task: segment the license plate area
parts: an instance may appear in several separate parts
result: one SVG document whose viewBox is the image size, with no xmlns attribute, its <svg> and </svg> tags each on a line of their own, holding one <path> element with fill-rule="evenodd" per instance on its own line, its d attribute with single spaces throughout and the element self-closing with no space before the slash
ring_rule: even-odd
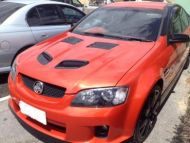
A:
<svg viewBox="0 0 190 143">
<path fill-rule="evenodd" d="M 19 104 L 20 109 L 21 113 L 41 123 L 44 125 L 47 125 L 46 112 L 45 112 L 30 105 L 22 101 L 20 101 Z"/>
</svg>

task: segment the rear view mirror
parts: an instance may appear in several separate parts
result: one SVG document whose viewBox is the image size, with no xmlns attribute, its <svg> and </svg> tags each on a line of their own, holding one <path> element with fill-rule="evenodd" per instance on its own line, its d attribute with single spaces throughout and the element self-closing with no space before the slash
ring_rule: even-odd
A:
<svg viewBox="0 0 190 143">
<path fill-rule="evenodd" d="M 174 35 L 170 37 L 169 42 L 170 43 L 181 43 L 190 42 L 190 37 L 188 35 L 184 34 L 174 34 Z"/>
</svg>

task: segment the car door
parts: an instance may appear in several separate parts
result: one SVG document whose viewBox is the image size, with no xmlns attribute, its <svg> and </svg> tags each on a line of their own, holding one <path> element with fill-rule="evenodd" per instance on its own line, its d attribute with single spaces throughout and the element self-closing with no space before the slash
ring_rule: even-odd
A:
<svg viewBox="0 0 190 143">
<path fill-rule="evenodd" d="M 173 53 L 166 69 L 165 70 L 165 78 L 167 82 L 167 84 L 168 86 L 171 82 L 180 71 L 182 69 L 186 58 L 189 50 L 187 47 L 188 47 L 188 43 L 169 43 L 168 41 L 168 49 L 172 49 L 173 51 Z M 181 7 L 177 6 L 175 6 L 172 11 L 170 21 L 170 29 L 168 35 L 168 40 L 173 38 L 175 34 L 188 34 L 190 31 L 189 22 L 187 16 L 183 15 L 185 14 L 183 9 Z"/>
<path fill-rule="evenodd" d="M 178 49 L 184 44 L 182 43 L 170 43 L 169 40 L 175 35 L 173 34 L 178 34 L 182 33 L 182 31 L 180 15 L 178 8 L 174 8 L 170 11 L 168 11 L 168 15 L 166 21 L 167 25 L 164 25 L 164 29 L 166 29 L 167 33 L 167 46 L 163 52 L 162 54 L 163 56 L 164 54 L 163 59 L 168 62 L 166 64 L 163 68 L 163 73 L 162 77 L 164 80 L 164 86 L 163 88 L 164 90 L 169 87 L 169 86 L 172 82 L 176 76 L 179 71 L 179 64 Z M 167 94 L 163 94 L 162 98 L 161 99 L 162 104 L 165 100 L 167 96 Z"/>
<path fill-rule="evenodd" d="M 169 39 L 173 37 L 175 33 L 176 34 L 180 34 L 182 32 L 181 25 L 180 15 L 176 9 L 174 9 L 167 15 L 169 15 L 168 17 L 169 19 L 168 20 L 169 22 L 167 27 L 168 27 L 167 37 L 168 41 L 167 46 L 164 53 L 165 53 L 168 62 L 166 67 L 164 67 L 164 73 L 163 77 L 165 82 L 165 88 L 169 86 L 169 85 L 172 81 L 176 75 L 178 70 L 178 48 L 182 47 L 181 46 L 181 42 L 180 45 L 178 42 L 177 44 L 169 43 Z"/>
<path fill-rule="evenodd" d="M 66 19 L 63 19 L 57 7 L 57 5 L 49 4 L 45 4 L 47 5 L 42 5 L 32 8 L 29 12 L 27 16 L 28 25 L 29 25 L 34 36 L 37 41 L 38 42 L 44 40 L 57 34 L 68 30 L 71 28 L 71 24 L 66 23 L 65 20 Z"/>
<path fill-rule="evenodd" d="M 182 33 L 190 36 L 190 21 L 189 16 L 183 8 L 182 7 L 180 13 L 181 23 L 182 29 Z M 189 42 L 185 43 L 183 43 L 182 47 L 178 49 L 178 52 L 179 56 L 178 54 L 179 60 L 179 66 L 183 66 L 185 61 L 186 61 L 187 56 L 190 54 L 189 47 L 189 45 L 190 47 Z"/>
<path fill-rule="evenodd" d="M 188 34 L 189 32 L 189 23 L 188 18 L 183 14 L 185 14 L 183 8 L 182 8 L 178 6 L 176 6 L 173 11 L 174 15 L 172 19 L 173 30 L 171 36 L 173 36 L 175 34 Z M 176 73 L 175 73 L 176 75 L 179 71 L 179 70 L 183 68 L 184 63 L 187 56 L 188 50 L 187 52 L 188 48 L 188 43 L 184 43 L 186 42 L 182 43 L 177 43 L 172 45 L 176 48 L 177 56 L 177 58 L 175 62 L 176 62 L 176 71 L 175 69 Z"/>
</svg>

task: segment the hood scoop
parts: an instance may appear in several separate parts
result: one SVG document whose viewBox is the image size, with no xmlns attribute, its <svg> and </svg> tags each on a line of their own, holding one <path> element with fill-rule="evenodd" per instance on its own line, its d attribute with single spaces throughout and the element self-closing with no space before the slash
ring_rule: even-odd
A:
<svg viewBox="0 0 190 143">
<path fill-rule="evenodd" d="M 100 42 L 96 42 L 92 44 L 91 44 L 88 46 L 86 47 L 91 48 L 97 48 L 104 49 L 108 50 L 113 48 L 119 45 L 117 44 L 110 43 Z"/>
<path fill-rule="evenodd" d="M 65 39 L 64 38 L 63 42 L 68 43 L 73 45 L 78 43 L 84 40 L 74 37 L 69 37 Z"/>
<path fill-rule="evenodd" d="M 80 68 L 87 65 L 88 64 L 90 63 L 88 61 L 76 60 L 65 60 L 63 61 L 56 66 L 56 68 L 61 69 L 63 68 L 68 69 L 73 69 Z"/>
<path fill-rule="evenodd" d="M 40 54 L 37 59 L 38 59 L 38 60 L 42 65 L 46 65 L 47 64 L 53 60 L 52 56 L 47 53 L 48 52 L 44 52 Z"/>
</svg>

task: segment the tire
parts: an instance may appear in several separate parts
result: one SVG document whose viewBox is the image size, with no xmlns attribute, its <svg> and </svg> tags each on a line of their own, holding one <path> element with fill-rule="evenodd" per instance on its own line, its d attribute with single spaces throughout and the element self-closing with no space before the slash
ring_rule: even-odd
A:
<svg viewBox="0 0 190 143">
<path fill-rule="evenodd" d="M 190 62 L 190 56 L 188 56 L 187 60 L 184 66 L 184 70 L 188 69 Z"/>
<path fill-rule="evenodd" d="M 130 142 L 133 143 L 140 143 L 144 142 L 149 135 L 153 129 L 155 125 L 157 120 L 157 116 L 158 116 L 161 104 L 161 100 L 160 100 L 162 88 L 160 86 L 156 85 L 151 91 L 150 95 L 145 103 L 145 104 L 142 110 L 139 118 L 137 123 L 133 138 L 132 139 Z"/>
</svg>

